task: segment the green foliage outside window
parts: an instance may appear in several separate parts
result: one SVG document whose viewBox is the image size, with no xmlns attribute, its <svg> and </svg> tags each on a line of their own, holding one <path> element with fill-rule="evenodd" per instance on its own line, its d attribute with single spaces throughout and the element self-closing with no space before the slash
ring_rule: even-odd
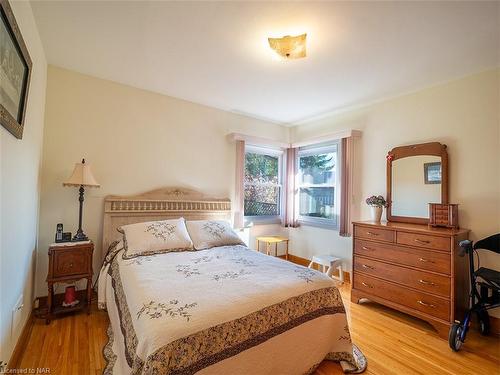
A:
<svg viewBox="0 0 500 375">
<path fill-rule="evenodd" d="M 259 154 L 255 153 L 246 153 L 245 158 L 245 181 L 250 182 L 272 183 L 277 184 L 278 182 L 279 162 L 279 158 L 275 156 Z"/>
<path fill-rule="evenodd" d="M 330 171 L 334 166 L 334 159 L 333 154 L 329 153 L 327 154 L 320 154 L 300 157 L 300 169 L 305 170 L 317 169 L 319 172 Z"/>
<path fill-rule="evenodd" d="M 280 198 L 279 177 L 279 156 L 274 156 L 255 153 L 245 153 L 245 185 L 244 212 L 245 216 L 274 216 L 279 215 L 279 202 Z"/>
</svg>

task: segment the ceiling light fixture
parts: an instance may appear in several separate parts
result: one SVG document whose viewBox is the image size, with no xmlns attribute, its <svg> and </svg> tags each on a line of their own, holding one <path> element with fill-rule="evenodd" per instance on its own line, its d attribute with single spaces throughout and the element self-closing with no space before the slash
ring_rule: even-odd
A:
<svg viewBox="0 0 500 375">
<path fill-rule="evenodd" d="M 280 56 L 286 59 L 295 59 L 302 58 L 306 57 L 306 38 L 307 34 L 305 32 L 304 34 L 295 36 L 285 36 L 281 38 L 268 38 L 269 44 L 272 49 Z"/>
</svg>

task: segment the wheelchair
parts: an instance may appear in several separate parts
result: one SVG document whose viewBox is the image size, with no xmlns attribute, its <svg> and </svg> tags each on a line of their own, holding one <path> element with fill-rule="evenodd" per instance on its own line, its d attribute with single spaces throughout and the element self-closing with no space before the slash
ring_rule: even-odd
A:
<svg viewBox="0 0 500 375">
<path fill-rule="evenodd" d="M 451 327 L 449 333 L 449 346 L 454 351 L 458 351 L 464 342 L 468 331 L 473 314 L 477 315 L 481 335 L 488 335 L 490 331 L 490 324 L 488 310 L 495 308 L 500 306 L 500 272 L 488 268 L 480 267 L 475 271 L 474 256 L 474 252 L 479 249 L 492 251 L 496 253 L 500 253 L 500 233 L 481 240 L 473 244 L 472 241 L 467 240 L 459 242 L 460 248 L 460 256 L 467 254 L 469 259 L 470 291 L 470 308 L 466 313 L 462 322 L 454 323 Z"/>
</svg>

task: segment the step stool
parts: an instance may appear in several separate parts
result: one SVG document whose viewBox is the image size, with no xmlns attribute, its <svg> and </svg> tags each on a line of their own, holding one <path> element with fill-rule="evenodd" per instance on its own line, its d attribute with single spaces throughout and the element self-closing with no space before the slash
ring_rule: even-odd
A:
<svg viewBox="0 0 500 375">
<path fill-rule="evenodd" d="M 342 267 L 342 259 L 329 255 L 314 255 L 308 267 L 308 268 L 312 268 L 314 263 L 322 266 L 322 271 L 332 278 L 341 282 L 344 282 L 344 275 Z M 339 277 L 335 276 L 332 276 L 335 266 L 339 272 Z M 329 267 L 325 270 L 325 267 Z"/>
</svg>

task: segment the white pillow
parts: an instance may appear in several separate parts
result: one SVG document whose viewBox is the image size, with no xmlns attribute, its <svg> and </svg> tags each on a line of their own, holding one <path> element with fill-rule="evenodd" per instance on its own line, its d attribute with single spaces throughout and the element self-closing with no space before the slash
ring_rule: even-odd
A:
<svg viewBox="0 0 500 375">
<path fill-rule="evenodd" d="M 124 250 L 123 259 L 130 259 L 139 256 L 150 255 L 169 252 L 192 250 L 193 244 L 187 231 L 184 219 L 180 219 L 157 221 L 146 222 L 122 226 L 119 230 L 123 235 Z"/>
<path fill-rule="evenodd" d="M 202 220 L 198 221 L 187 221 L 186 224 L 189 234 L 193 242 L 194 248 L 198 250 L 206 249 L 218 246 L 235 245 L 244 244 L 240 237 L 233 231 L 229 223 L 225 221 L 219 221 Z"/>
</svg>

